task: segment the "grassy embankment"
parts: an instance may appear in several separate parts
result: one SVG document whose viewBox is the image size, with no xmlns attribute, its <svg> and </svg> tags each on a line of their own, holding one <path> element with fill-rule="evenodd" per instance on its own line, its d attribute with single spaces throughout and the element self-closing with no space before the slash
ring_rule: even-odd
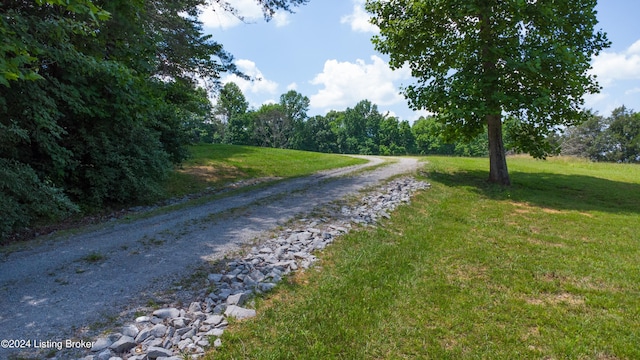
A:
<svg viewBox="0 0 640 360">
<path fill-rule="evenodd" d="M 249 321 L 233 324 L 223 337 L 223 348 L 210 352 L 209 359 L 610 359 L 640 359 L 640 165 L 596 164 L 573 159 L 552 159 L 545 162 L 519 157 L 508 159 L 514 186 L 506 189 L 486 184 L 488 159 L 430 158 L 424 167 L 433 188 L 416 196 L 412 204 L 401 208 L 380 228 L 356 232 L 342 238 L 321 255 L 320 271 L 309 271 L 289 279 L 268 297 L 257 301 L 258 317 Z"/>
<path fill-rule="evenodd" d="M 192 156 L 178 169 L 171 174 L 167 182 L 166 191 L 170 197 L 199 192 L 211 187 L 218 188 L 225 184 L 247 179 L 265 179 L 288 178 L 308 175 L 321 170 L 343 167 L 351 165 L 366 163 L 365 160 L 333 154 L 324 154 L 301 151 L 246 146 L 224 145 L 195 145 L 190 148 Z"/>
<path fill-rule="evenodd" d="M 343 167 L 367 162 L 364 160 L 340 155 L 257 147 L 226 145 L 208 145 L 195 145 L 190 147 L 191 157 L 183 163 L 181 167 L 170 173 L 163 190 L 163 194 L 152 200 L 155 202 L 191 194 L 202 193 L 206 190 L 213 190 L 215 196 L 215 192 L 230 183 L 247 180 L 246 185 L 252 185 L 262 182 L 308 175 L 321 170 Z M 136 205 L 147 205 L 146 204 L 123 204 L 113 207 L 103 207 L 91 209 L 86 212 L 61 221 L 42 220 L 29 231 L 6 240 L 0 238 L 0 247 L 33 238 L 39 234 L 55 231 L 59 233 L 73 232 L 89 224 L 99 223 L 116 215 L 127 213 L 122 209 Z M 176 206 L 137 216 L 127 216 L 126 219 L 135 219 L 141 216 L 149 216 L 160 211 L 172 211 Z M 206 201 L 213 196 L 207 196 L 197 201 Z M 13 248 L 0 248 L 3 251 L 9 251 Z M 190 206 L 190 202 L 179 206 Z"/>
</svg>

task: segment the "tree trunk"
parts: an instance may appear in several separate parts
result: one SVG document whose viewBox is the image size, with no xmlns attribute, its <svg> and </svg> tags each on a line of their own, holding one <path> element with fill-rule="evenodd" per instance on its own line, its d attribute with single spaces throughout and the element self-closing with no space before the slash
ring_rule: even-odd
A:
<svg viewBox="0 0 640 360">
<path fill-rule="evenodd" d="M 488 130 L 490 166 L 489 181 L 495 183 L 507 186 L 511 185 L 506 160 L 506 156 L 503 143 L 502 132 L 502 126 L 501 115 L 486 115 Z"/>
<path fill-rule="evenodd" d="M 488 112 L 485 116 L 487 122 L 489 147 L 490 166 L 489 181 L 498 184 L 507 186 L 511 185 L 506 162 L 506 156 L 503 143 L 502 132 L 502 125 L 500 100 L 495 97 L 499 90 L 498 81 L 499 76 L 497 68 L 499 57 L 497 50 L 498 46 L 498 36 L 494 34 L 492 27 L 491 16 L 494 15 L 493 8 L 497 1 L 482 1 L 478 14 L 479 24 L 479 37 L 482 45 L 481 49 L 482 69 L 481 81 L 486 105 Z"/>
</svg>

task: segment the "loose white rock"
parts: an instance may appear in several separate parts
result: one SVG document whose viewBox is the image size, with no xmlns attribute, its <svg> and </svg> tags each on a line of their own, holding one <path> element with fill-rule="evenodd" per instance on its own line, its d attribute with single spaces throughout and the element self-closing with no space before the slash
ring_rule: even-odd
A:
<svg viewBox="0 0 640 360">
<path fill-rule="evenodd" d="M 153 315 L 161 319 L 171 318 L 175 318 L 180 316 L 180 312 L 178 309 L 174 308 L 163 308 L 165 309 L 160 309 L 153 312 Z"/>
<path fill-rule="evenodd" d="M 156 359 L 159 357 L 171 357 L 174 353 L 170 350 L 159 347 L 150 347 L 147 351 L 147 356 L 151 359 Z"/>
<path fill-rule="evenodd" d="M 249 318 L 257 316 L 256 315 L 256 311 L 252 309 L 248 309 L 244 308 L 234 305 L 229 305 L 231 306 L 228 306 L 225 312 L 225 316 L 230 317 L 232 317 L 240 320 Z"/>
<path fill-rule="evenodd" d="M 122 330 L 122 334 L 134 338 L 138 335 L 139 331 L 139 330 L 135 325 L 131 324 L 129 325 L 127 325 L 123 326 Z"/>
<path fill-rule="evenodd" d="M 137 345 L 136 341 L 131 337 L 125 335 L 120 338 L 120 339 L 109 346 L 110 349 L 117 353 L 123 353 L 129 350 Z"/>
<path fill-rule="evenodd" d="M 96 340 L 93 345 L 91 349 L 92 352 L 98 352 L 109 347 L 114 342 L 110 339 L 105 337 L 101 337 Z"/>
</svg>

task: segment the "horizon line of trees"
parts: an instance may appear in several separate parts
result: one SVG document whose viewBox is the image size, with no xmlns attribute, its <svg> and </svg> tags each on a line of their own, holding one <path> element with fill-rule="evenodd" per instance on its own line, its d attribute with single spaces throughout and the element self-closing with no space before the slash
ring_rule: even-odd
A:
<svg viewBox="0 0 640 360">
<path fill-rule="evenodd" d="M 309 98 L 293 90 L 281 95 L 278 103 L 263 104 L 257 109 L 250 109 L 249 104 L 241 90 L 234 82 L 228 82 L 221 90 L 213 110 L 213 118 L 192 129 L 192 138 L 193 142 L 260 146 L 330 153 L 376 155 L 436 154 L 466 156 L 484 156 L 488 154 L 486 135 L 480 135 L 468 142 L 450 142 L 441 131 L 442 127 L 434 117 L 422 117 L 411 125 L 408 120 L 403 120 L 380 111 L 377 105 L 365 99 L 342 111 L 331 110 L 325 115 L 307 116 L 310 103 Z"/>
<path fill-rule="evenodd" d="M 281 95 L 279 103 L 262 105 L 257 109 L 250 109 L 249 104 L 241 90 L 234 82 L 228 82 L 222 89 L 213 110 L 213 118 L 192 129 L 192 141 L 197 142 L 272 147 L 330 153 L 374 155 L 444 155 L 482 157 L 489 155 L 488 138 L 485 132 L 467 141 L 454 140 L 445 133 L 443 125 L 436 116 L 421 117 L 412 124 L 406 121 L 379 111 L 377 105 L 365 99 L 342 111 L 331 110 L 325 115 L 307 116 L 310 102 L 307 97 L 293 90 Z M 640 114 L 621 105 L 608 118 L 586 110 L 587 121 L 550 134 L 547 139 L 548 147 L 544 149 L 547 153 L 577 156 L 599 161 L 639 163 L 640 159 Z M 522 126 L 518 119 L 510 117 L 504 120 L 503 136 L 507 153 L 522 153 Z"/>
</svg>

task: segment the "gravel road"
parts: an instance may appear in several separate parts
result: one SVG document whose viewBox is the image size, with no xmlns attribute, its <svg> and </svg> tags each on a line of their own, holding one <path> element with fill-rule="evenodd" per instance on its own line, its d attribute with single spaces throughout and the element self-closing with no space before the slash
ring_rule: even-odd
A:
<svg viewBox="0 0 640 360">
<path fill-rule="evenodd" d="M 417 159 L 403 158 L 386 166 L 368 169 L 384 162 L 380 158 L 368 157 L 368 164 L 321 172 L 311 176 L 284 181 L 273 185 L 129 223 L 115 222 L 105 225 L 101 229 L 65 237 L 36 241 L 32 247 L 5 255 L 0 260 L 0 339 L 66 340 L 73 337 L 78 330 L 100 320 L 116 316 L 129 306 L 157 291 L 169 289 L 175 280 L 188 276 L 190 271 L 210 260 L 220 259 L 290 220 L 396 175 L 415 171 L 419 165 Z M 11 351 L 0 347 L 0 359 L 6 358 Z"/>
</svg>

